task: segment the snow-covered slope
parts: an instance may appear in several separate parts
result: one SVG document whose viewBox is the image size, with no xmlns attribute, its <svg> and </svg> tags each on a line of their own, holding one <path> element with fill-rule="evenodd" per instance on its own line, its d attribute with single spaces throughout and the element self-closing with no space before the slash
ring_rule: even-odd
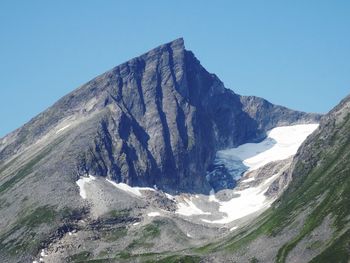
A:
<svg viewBox="0 0 350 263">
<path fill-rule="evenodd" d="M 260 176 L 259 174 L 263 167 L 269 163 L 287 159 L 294 155 L 302 143 L 318 126 L 318 124 L 303 124 L 290 126 L 278 127 L 271 130 L 267 133 L 267 137 L 262 141 L 258 143 L 249 143 L 241 145 L 239 147 L 223 150 L 218 152 L 215 162 L 228 168 L 231 176 L 238 181 L 238 185 L 233 189 L 225 189 L 223 192 L 215 193 L 213 189 L 208 196 L 204 195 L 196 195 L 184 194 L 173 196 L 166 193 L 162 196 L 175 202 L 177 207 L 176 211 L 168 211 L 160 209 L 149 211 L 147 215 L 150 217 L 155 216 L 173 216 L 174 214 L 199 223 L 213 224 L 218 225 L 228 224 L 230 231 L 234 231 L 232 226 L 237 226 L 235 221 L 242 218 L 264 210 L 270 206 L 277 196 L 271 197 L 266 196 L 266 192 L 274 181 L 289 167 L 290 163 L 288 162 L 277 172 L 269 171 L 268 175 Z M 125 184 L 117 183 L 107 180 L 111 184 L 120 190 L 134 197 L 143 198 L 160 193 L 157 188 L 151 188 L 131 187 Z M 79 185 L 82 198 L 86 198 L 86 188 L 90 187 L 94 178 L 81 178 L 77 183 Z M 244 177 L 249 174 L 249 177 Z"/>
<path fill-rule="evenodd" d="M 236 162 L 240 162 L 251 171 L 259 168 L 270 162 L 285 159 L 295 154 L 301 144 L 318 126 L 318 124 L 304 124 L 300 125 L 294 125 L 274 128 L 267 133 L 267 138 L 259 143 L 248 143 L 241 145 L 238 147 L 220 151 L 217 154 L 216 162 L 221 163 L 229 167 Z"/>
</svg>

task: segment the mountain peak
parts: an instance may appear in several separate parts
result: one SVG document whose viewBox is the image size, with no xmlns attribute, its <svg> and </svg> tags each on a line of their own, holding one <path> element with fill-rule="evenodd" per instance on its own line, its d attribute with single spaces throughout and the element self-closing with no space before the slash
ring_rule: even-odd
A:
<svg viewBox="0 0 350 263">
<path fill-rule="evenodd" d="M 165 52 L 178 53 L 182 53 L 182 55 L 185 51 L 185 47 L 183 38 L 181 37 L 169 42 L 160 45 L 146 52 L 141 55 L 134 58 L 120 65 L 121 66 L 125 64 L 141 58 L 142 59 L 148 59 L 161 54 Z"/>
<path fill-rule="evenodd" d="M 168 45 L 175 46 L 179 47 L 184 49 L 184 41 L 183 37 L 180 37 L 172 41 L 167 43 Z"/>
<path fill-rule="evenodd" d="M 154 49 L 160 49 L 170 47 L 174 50 L 185 50 L 184 40 L 181 36 L 180 38 L 178 38 L 174 40 L 167 43 L 163 44 L 156 48 Z"/>
</svg>

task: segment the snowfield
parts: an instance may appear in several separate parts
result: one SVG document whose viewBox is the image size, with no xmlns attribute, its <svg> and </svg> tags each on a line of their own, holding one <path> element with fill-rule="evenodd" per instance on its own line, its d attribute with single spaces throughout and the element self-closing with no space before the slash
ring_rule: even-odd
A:
<svg viewBox="0 0 350 263">
<path fill-rule="evenodd" d="M 130 193 L 139 197 L 142 197 L 142 191 L 155 191 L 155 189 L 147 187 L 132 187 L 124 183 L 117 183 L 111 180 L 107 179 L 105 180 L 117 188 L 123 191 Z"/>
<path fill-rule="evenodd" d="M 89 177 L 81 177 L 77 182 L 76 180 L 76 184 L 79 186 L 79 190 L 81 198 L 86 199 L 87 197 L 85 186 L 85 184 L 89 183 L 95 180 L 96 178 L 93 176 L 89 175 Z"/>
<path fill-rule="evenodd" d="M 298 125 L 277 127 L 269 131 L 266 138 L 261 143 L 248 143 L 241 145 L 238 147 L 220 151 L 217 154 L 217 159 L 226 166 L 230 166 L 234 162 L 241 161 L 246 168 L 247 166 L 249 171 L 255 170 L 263 166 L 272 161 L 283 160 L 295 154 L 302 143 L 318 126 L 318 124 L 302 124 Z"/>
<path fill-rule="evenodd" d="M 209 212 L 205 212 L 200 209 L 193 203 L 192 198 L 193 197 L 188 198 L 184 197 L 183 200 L 184 201 L 178 201 L 177 205 L 178 209 L 177 209 L 176 213 L 184 216 L 203 215 L 208 215 L 212 214 Z"/>
<path fill-rule="evenodd" d="M 318 126 L 318 124 L 304 124 L 298 125 L 278 127 L 271 130 L 267 133 L 267 137 L 259 143 L 247 143 L 235 148 L 225 150 L 217 152 L 217 159 L 223 164 L 229 166 L 233 161 L 237 166 L 237 161 L 242 162 L 242 166 L 247 168 L 247 172 L 255 170 L 262 167 L 270 162 L 287 159 L 295 154 L 302 143 Z M 223 218 L 216 220 L 201 219 L 204 223 L 227 224 L 261 210 L 269 207 L 274 200 L 266 198 L 265 193 L 274 180 L 278 178 L 279 174 L 275 174 L 258 185 L 239 191 L 232 189 L 233 193 L 239 196 L 225 202 L 215 200 L 212 191 L 209 197 L 210 201 L 215 201 L 219 203 L 219 212 L 226 214 Z M 250 178 L 244 179 L 244 174 L 242 182 L 251 182 L 256 179 Z"/>
<path fill-rule="evenodd" d="M 233 190 L 233 193 L 240 195 L 237 197 L 235 197 L 228 201 L 218 201 L 219 205 L 219 212 L 227 214 L 223 218 L 216 220 L 212 220 L 202 219 L 202 221 L 206 223 L 221 224 L 227 224 L 251 214 L 269 206 L 273 200 L 267 200 L 266 196 L 264 195 L 273 181 L 279 176 L 279 174 L 275 174 L 256 187 L 252 187 L 245 189 L 241 191 L 237 191 Z"/>
<path fill-rule="evenodd" d="M 147 214 L 149 217 L 156 217 L 162 215 L 158 212 L 151 212 Z"/>
<path fill-rule="evenodd" d="M 192 195 L 188 194 L 172 195 L 165 193 L 165 198 L 169 199 L 175 202 L 176 206 L 176 212 L 165 211 L 161 213 L 148 211 L 147 216 L 151 217 L 166 216 L 174 213 L 180 216 L 203 223 L 211 224 L 226 225 L 242 218 L 264 210 L 272 204 L 276 197 L 272 198 L 265 195 L 271 184 L 281 175 L 280 171 L 270 175 L 263 180 L 260 177 L 259 181 L 253 176 L 244 178 L 247 173 L 260 168 L 273 161 L 284 160 L 294 155 L 303 142 L 318 126 L 318 124 L 301 124 L 274 128 L 267 133 L 267 137 L 262 141 L 258 143 L 247 143 L 234 148 L 224 150 L 217 152 L 215 164 L 223 164 L 229 171 L 232 177 L 237 180 L 243 177 L 238 183 L 249 187 L 229 189 L 225 190 L 231 198 L 224 201 L 219 200 L 219 194 L 218 196 L 212 188 L 209 195 Z M 145 198 L 145 191 L 157 192 L 160 191 L 156 185 L 152 188 L 146 187 L 132 187 L 123 183 L 118 183 L 107 179 L 103 181 L 137 198 Z M 76 182 L 79 187 L 80 195 L 83 199 L 87 199 L 86 188 L 86 184 L 89 184 L 97 178 L 90 176 L 88 177 L 82 177 Z M 239 227 L 236 222 L 234 225 L 228 225 L 230 232 Z"/>
</svg>

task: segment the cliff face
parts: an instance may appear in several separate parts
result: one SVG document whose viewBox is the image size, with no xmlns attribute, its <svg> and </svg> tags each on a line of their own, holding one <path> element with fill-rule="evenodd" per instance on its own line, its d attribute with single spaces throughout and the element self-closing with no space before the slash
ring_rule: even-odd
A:
<svg viewBox="0 0 350 263">
<path fill-rule="evenodd" d="M 242 97 L 225 88 L 222 82 L 214 75 L 207 72 L 193 54 L 185 49 L 183 39 L 179 39 L 161 46 L 114 68 L 89 82 L 60 100 L 50 108 L 19 129 L 1 140 L 0 145 L 0 162 L 4 162 L 44 138 L 51 140 L 55 137 L 65 135 L 65 147 L 60 154 L 65 161 L 60 160 L 59 168 L 64 173 L 76 176 L 88 174 L 107 177 L 118 182 L 124 182 L 130 185 L 149 186 L 157 185 L 159 188 L 170 191 L 185 191 L 206 192 L 211 188 L 205 178 L 206 170 L 213 160 L 217 150 L 260 139 L 264 136 L 265 131 L 275 126 L 318 121 L 319 115 L 298 112 L 274 105 L 262 99 L 254 97 Z M 57 159 L 49 161 L 53 167 L 57 168 Z M 55 129 L 55 134 L 47 135 Z"/>
</svg>

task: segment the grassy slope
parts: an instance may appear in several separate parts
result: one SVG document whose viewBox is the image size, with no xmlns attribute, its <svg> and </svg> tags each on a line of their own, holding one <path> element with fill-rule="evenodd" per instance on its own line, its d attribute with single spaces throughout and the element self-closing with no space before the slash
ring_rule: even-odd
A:
<svg viewBox="0 0 350 263">
<path fill-rule="evenodd" d="M 311 214 L 309 214 L 303 227 L 299 234 L 292 240 L 283 246 L 279 251 L 277 257 L 277 262 L 284 262 L 288 254 L 296 245 L 303 238 L 322 223 L 323 219 L 330 214 L 334 220 L 334 227 L 335 233 L 334 238 L 327 249 L 328 261 L 319 259 L 317 262 L 348 262 L 349 258 L 349 251 L 345 251 L 341 248 L 346 248 L 350 241 L 350 235 L 342 235 L 349 228 L 350 202 L 350 137 L 347 133 L 350 129 L 350 121 L 348 117 L 342 128 L 333 135 L 331 148 L 323 151 L 322 161 L 320 165 L 313 169 L 311 173 L 296 185 L 296 190 L 285 198 L 284 202 L 286 205 L 276 210 L 270 224 L 269 231 L 277 227 L 288 224 L 291 221 L 289 215 L 291 211 L 298 211 L 304 207 L 309 205 L 310 201 L 315 201 L 318 197 L 322 196 L 322 201 L 313 207 Z M 339 252 L 342 251 L 342 260 L 339 260 Z"/>
<path fill-rule="evenodd" d="M 0 258 L 2 261 L 2 257 L 13 257 L 14 261 L 15 258 L 25 254 L 36 254 L 43 241 L 48 237 L 39 231 L 44 227 L 55 230 L 58 225 L 64 220 L 71 217 L 74 212 L 68 208 L 59 210 L 52 206 L 44 204 L 43 205 L 37 204 L 23 204 L 23 207 L 19 213 L 15 215 L 13 222 L 9 225 L 7 229 L 0 229 Z M 37 165 L 44 161 L 55 148 L 62 142 L 64 137 L 60 137 L 46 146 L 30 159 L 23 163 L 18 164 L 17 162 L 18 156 L 7 164 L 0 166 L 0 197 L 2 197 L 13 189 L 19 184 L 26 180 L 29 175 L 35 173 Z M 6 170 L 13 165 L 17 168 L 5 175 Z M 2 206 L 0 206 L 0 215 L 2 212 Z"/>
<path fill-rule="evenodd" d="M 350 236 L 349 234 L 350 204 L 350 137 L 348 132 L 350 131 L 350 116 L 348 116 L 344 122 L 335 127 L 331 139 L 330 147 L 323 148 L 322 139 L 317 137 L 312 143 L 315 150 L 320 152 L 320 159 L 317 166 L 312 169 L 310 173 L 304 175 L 298 178 L 291 184 L 290 189 L 281 199 L 278 206 L 276 206 L 267 211 L 261 218 L 255 229 L 245 236 L 236 236 L 230 240 L 224 243 L 214 245 L 210 245 L 201 249 L 205 251 L 212 251 L 224 249 L 229 251 L 233 251 L 245 245 L 260 235 L 276 236 L 287 226 L 292 224 L 296 216 L 307 207 L 311 207 L 312 209 L 298 235 L 287 243 L 282 245 L 277 255 L 276 262 L 280 263 L 285 261 L 290 251 L 305 237 L 312 232 L 315 228 L 319 226 L 327 215 L 331 215 L 334 220 L 334 234 L 332 239 L 327 244 L 323 244 L 325 247 L 324 251 L 311 262 L 348 262 L 350 258 Z M 302 162 L 300 162 L 298 167 L 299 171 L 303 171 Z"/>
</svg>

